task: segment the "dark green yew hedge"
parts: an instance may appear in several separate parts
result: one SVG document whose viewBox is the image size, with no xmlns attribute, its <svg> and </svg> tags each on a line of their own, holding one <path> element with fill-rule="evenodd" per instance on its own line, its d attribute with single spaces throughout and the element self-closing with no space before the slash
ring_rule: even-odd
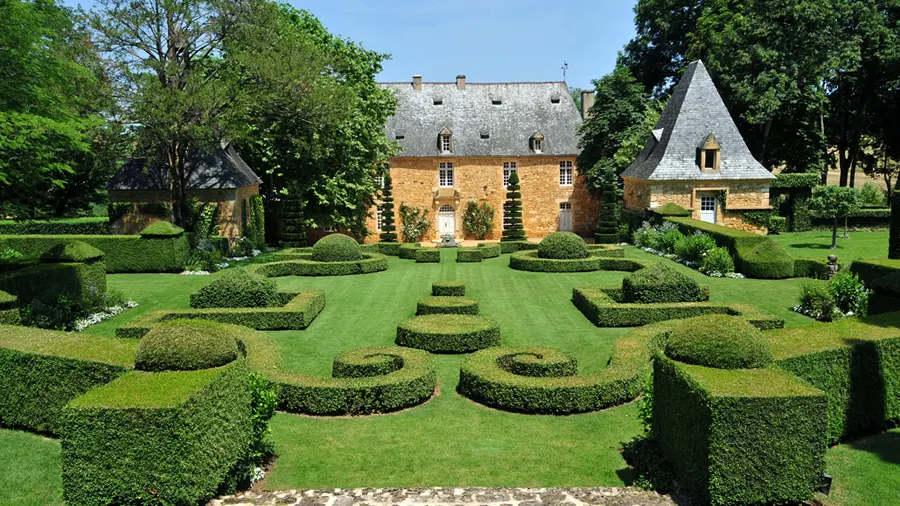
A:
<svg viewBox="0 0 900 506">
<path fill-rule="evenodd" d="M 826 432 L 826 402 L 822 392 L 785 372 L 775 369 L 723 370 L 683 364 L 658 355 L 654 362 L 652 431 L 665 458 L 673 465 L 680 485 L 713 505 L 782 504 L 809 500 L 825 469 Z"/>
<path fill-rule="evenodd" d="M 417 303 L 417 315 L 440 314 L 462 314 L 477 315 L 479 311 L 479 304 L 477 300 L 459 296 L 433 296 L 420 299 Z"/>
<path fill-rule="evenodd" d="M 485 317 L 466 314 L 429 314 L 429 315 L 413 317 L 398 325 L 397 331 L 396 344 L 401 346 L 420 349 L 435 353 L 468 353 L 500 344 L 501 334 L 499 325 L 494 321 Z"/>
<path fill-rule="evenodd" d="M 415 251 L 414 256 L 416 263 L 440 263 L 441 257 L 441 253 L 439 248 L 421 248 Z"/>
<path fill-rule="evenodd" d="M 722 369 L 749 369 L 765 367 L 772 363 L 772 354 L 767 340 L 758 329 L 748 322 L 725 315 L 707 315 L 678 322 L 674 327 L 667 341 L 665 351 L 666 356 L 680 362 Z"/>
<path fill-rule="evenodd" d="M 520 251 L 537 250 L 539 245 L 538 243 L 530 242 L 522 240 L 523 241 L 506 241 L 500 242 L 501 252 L 503 254 L 511 254 Z"/>
<path fill-rule="evenodd" d="M 499 257 L 502 253 L 502 243 L 479 243 L 477 247 L 481 252 L 483 259 L 494 258 Z"/>
<path fill-rule="evenodd" d="M 244 326 L 259 330 L 301 330 L 308 327 L 325 306 L 325 296 L 323 292 L 303 292 L 299 293 L 279 293 L 285 303 L 279 307 L 251 308 L 224 308 L 173 310 L 159 310 L 148 313 L 116 329 L 116 336 L 123 338 L 141 338 L 157 324 L 174 320 L 197 319 Z"/>
<path fill-rule="evenodd" d="M 391 242 L 383 242 L 369 243 L 360 246 L 362 252 L 369 252 L 380 253 L 387 256 L 399 256 L 401 243 Z"/>
<path fill-rule="evenodd" d="M 601 257 L 593 256 L 589 256 L 585 258 L 567 259 L 560 259 L 540 258 L 537 251 L 520 251 L 509 256 L 509 267 L 513 269 L 526 271 L 537 272 L 559 273 L 566 272 L 588 272 L 601 270 L 603 265 Z"/>
<path fill-rule="evenodd" d="M 398 256 L 402 259 L 415 260 L 415 254 L 422 247 L 417 243 L 404 243 L 399 246 L 398 251 Z"/>
<path fill-rule="evenodd" d="M 432 284 L 432 295 L 437 296 L 464 296 L 466 292 L 464 283 L 457 281 L 439 281 Z"/>
<path fill-rule="evenodd" d="M 199 320 L 175 320 L 156 325 L 141 339 L 137 346 L 134 359 L 136 370 L 155 372 L 170 371 L 186 371 L 213 368 L 223 366 L 237 359 L 239 352 L 238 342 L 230 334 L 230 329 L 214 322 Z"/>
<path fill-rule="evenodd" d="M 0 220 L 0 235 L 74 235 L 78 234 L 89 235 L 101 235 L 110 234 L 109 217 L 88 217 L 79 218 L 48 220 L 30 220 L 24 221 Z"/>
<path fill-rule="evenodd" d="M 895 272 L 900 272 L 900 260 L 876 259 L 859 259 L 853 261 L 850 266 L 850 271 L 858 276 L 867 286 L 871 286 L 872 282 L 879 278 Z"/>
<path fill-rule="evenodd" d="M 178 372 L 131 372 L 72 401 L 64 410 L 62 417 L 62 475 L 65 501 L 67 505 L 147 504 L 196 505 L 213 497 L 236 464 L 248 454 L 252 440 L 251 401 L 247 367 L 242 359 L 220 368 Z"/>
<path fill-rule="evenodd" d="M 461 248 L 457 250 L 457 255 L 456 262 L 461 263 L 475 263 L 482 262 L 484 258 L 483 253 L 480 248 Z"/>
<path fill-rule="evenodd" d="M 800 278 L 827 279 L 828 277 L 828 264 L 827 259 L 795 258 L 794 263 L 794 277 Z"/>
<path fill-rule="evenodd" d="M 26 305 L 35 300 L 51 301 L 62 295 L 77 303 L 88 297 L 106 293 L 106 266 L 102 260 L 93 260 L 88 263 L 44 263 L 9 271 L 0 271 L 0 289 L 16 296 L 20 305 Z"/>
<path fill-rule="evenodd" d="M 64 406 L 71 400 L 100 385 L 106 384 L 132 368 L 136 342 L 95 335 L 87 337 L 76 334 L 44 330 L 27 327 L 0 325 L 0 425 L 56 434 L 60 433 L 59 417 Z"/>
<path fill-rule="evenodd" d="M 264 264 L 254 264 L 247 268 L 252 272 L 256 272 L 267 277 L 294 276 L 332 276 L 365 274 L 382 271 L 388 268 L 387 256 L 377 253 L 362 253 L 363 259 L 358 261 L 348 261 L 318 262 L 311 260 L 311 254 L 301 253 L 294 255 L 295 259 Z"/>
</svg>

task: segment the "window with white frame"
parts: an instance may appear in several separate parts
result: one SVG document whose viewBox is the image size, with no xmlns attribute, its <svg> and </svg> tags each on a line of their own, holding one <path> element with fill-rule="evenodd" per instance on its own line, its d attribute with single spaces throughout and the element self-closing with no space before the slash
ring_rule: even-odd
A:
<svg viewBox="0 0 900 506">
<path fill-rule="evenodd" d="M 385 176 L 382 174 L 378 174 L 380 175 L 376 175 L 375 180 L 376 184 L 379 189 L 384 188 L 385 180 Z"/>
<path fill-rule="evenodd" d="M 509 184 L 509 179 L 511 174 L 517 171 L 517 162 L 503 162 L 503 186 L 508 188 Z"/>
<path fill-rule="evenodd" d="M 454 187 L 454 171 L 453 164 L 449 162 L 440 162 L 439 167 L 439 187 Z"/>
<path fill-rule="evenodd" d="M 543 152 L 542 151 L 542 145 L 543 139 L 538 138 L 534 138 L 536 139 L 533 139 L 533 151 L 537 153 Z"/>
<path fill-rule="evenodd" d="M 450 134 L 442 134 L 441 137 L 441 153 L 452 153 L 452 138 Z"/>
<path fill-rule="evenodd" d="M 573 186 L 573 162 L 569 161 L 560 162 L 559 181 L 560 186 Z"/>
<path fill-rule="evenodd" d="M 376 208 L 376 231 L 378 232 L 382 232 L 383 230 L 383 214 L 382 210 L 380 207 Z"/>
</svg>

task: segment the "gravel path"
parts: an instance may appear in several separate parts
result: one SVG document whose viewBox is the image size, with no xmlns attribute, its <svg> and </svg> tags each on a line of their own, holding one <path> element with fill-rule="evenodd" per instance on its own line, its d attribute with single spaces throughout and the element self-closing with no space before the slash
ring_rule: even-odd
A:
<svg viewBox="0 0 900 506">
<path fill-rule="evenodd" d="M 602 487 L 598 488 L 465 488 L 440 487 L 436 488 L 393 489 L 386 488 L 372 489 L 343 489 L 297 490 L 274 492 L 248 492 L 211 501 L 208 506 L 241 505 L 293 505 L 344 506 L 357 505 L 380 506 L 394 505 L 403 506 L 445 505 L 486 506 L 590 505 L 595 506 L 653 506 L 660 505 L 673 506 L 677 505 L 670 497 L 630 488 Z"/>
</svg>

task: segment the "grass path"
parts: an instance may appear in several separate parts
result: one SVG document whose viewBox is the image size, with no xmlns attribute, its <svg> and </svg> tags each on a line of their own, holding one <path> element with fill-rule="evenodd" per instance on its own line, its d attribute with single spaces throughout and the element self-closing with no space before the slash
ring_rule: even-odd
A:
<svg viewBox="0 0 900 506">
<path fill-rule="evenodd" d="M 842 239 L 843 229 L 839 229 L 837 244 L 837 250 L 831 250 L 832 238 L 831 231 L 816 231 L 775 235 L 769 236 L 782 245 L 793 256 L 803 258 L 824 258 L 833 253 L 837 255 L 841 263 L 847 263 L 855 259 L 864 258 L 887 258 L 888 232 L 849 232 L 849 239 Z"/>
</svg>

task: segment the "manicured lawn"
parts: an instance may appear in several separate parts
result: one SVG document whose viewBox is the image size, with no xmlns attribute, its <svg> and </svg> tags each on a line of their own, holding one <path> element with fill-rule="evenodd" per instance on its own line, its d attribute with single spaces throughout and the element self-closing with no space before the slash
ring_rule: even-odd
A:
<svg viewBox="0 0 900 506">
<path fill-rule="evenodd" d="M 885 433 L 862 439 L 830 449 L 827 455 L 827 472 L 834 477 L 831 497 L 838 505 L 849 506 L 893 505 L 900 504 L 900 429 L 895 429 Z"/>
<path fill-rule="evenodd" d="M 839 230 L 836 250 L 831 250 L 832 237 L 830 231 L 818 231 L 772 235 L 771 237 L 785 247 L 790 254 L 796 257 L 809 258 L 824 258 L 833 253 L 838 255 L 839 262 L 844 263 L 860 258 L 887 258 L 889 232 L 849 232 L 850 239 L 841 239 L 843 230 Z"/>
<path fill-rule="evenodd" d="M 393 414 L 358 417 L 312 417 L 281 413 L 271 422 L 279 460 L 263 486 L 270 489 L 378 486 L 611 486 L 627 484 L 630 476 L 617 449 L 641 430 L 636 405 L 630 404 L 594 413 L 569 416 L 537 416 L 508 413 L 484 407 L 456 394 L 461 356 L 437 355 L 439 394 L 424 405 Z M 477 264 L 455 264 L 455 251 L 442 251 L 442 264 L 420 264 L 391 257 L 388 271 L 368 275 L 322 278 L 287 277 L 276 280 L 284 290 L 325 290 L 326 308 L 306 331 L 271 332 L 282 348 L 286 368 L 306 374 L 329 375 L 334 357 L 345 349 L 393 345 L 397 323 L 415 314 L 416 299 L 429 295 L 432 281 L 457 279 L 466 283 L 467 296 L 479 300 L 482 314 L 499 321 L 504 345 L 556 346 L 577 356 L 581 373 L 597 372 L 606 366 L 614 339 L 628 329 L 596 329 L 569 301 L 574 286 L 620 283 L 624 272 L 605 272 L 562 274 L 531 273 L 509 269 L 507 256 Z M 40 504 L 60 502 L 58 443 L 29 434 L 0 430 L 0 456 L 16 455 L 0 459 L 0 504 Z M 799 293 L 798 280 L 715 279 L 656 256 L 629 247 L 628 256 L 662 261 L 710 287 L 712 301 L 753 304 L 785 319 L 788 326 L 804 326 L 813 321 L 790 311 Z M 142 305 L 88 331 L 112 336 L 116 327 L 151 310 L 187 308 L 190 294 L 211 281 L 212 277 L 148 274 L 108 276 L 108 282 Z M 843 467 L 863 484 L 870 480 L 852 465 L 871 454 L 841 447 L 830 452 L 839 456 L 847 453 Z M 858 232 L 853 244 L 886 242 L 886 236 L 870 239 Z M 867 486 L 845 479 L 847 495 Z M 840 458 L 830 457 L 829 464 L 837 480 Z M 9 502 L 4 492 L 24 502 Z M 13 470 L 25 476 L 7 479 Z"/>
</svg>

